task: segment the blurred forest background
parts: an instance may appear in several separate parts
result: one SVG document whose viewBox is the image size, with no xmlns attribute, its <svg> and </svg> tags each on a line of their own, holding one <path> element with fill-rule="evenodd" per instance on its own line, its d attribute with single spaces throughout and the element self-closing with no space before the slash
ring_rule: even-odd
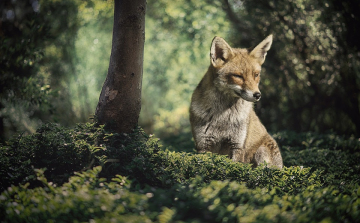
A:
<svg viewBox="0 0 360 223">
<path fill-rule="evenodd" d="M 265 126 L 272 132 L 284 130 L 305 131 L 331 131 L 341 134 L 360 135 L 360 38 L 359 19 L 360 1 L 321 0 L 317 1 L 301 0 L 161 0 L 147 0 L 146 33 L 141 114 L 139 124 L 149 133 L 155 133 L 160 137 L 190 133 L 188 114 L 191 94 L 209 65 L 209 50 L 212 38 L 216 35 L 224 38 L 234 47 L 252 47 L 269 34 L 274 34 L 274 42 L 263 67 L 261 84 L 262 98 L 256 105 L 256 110 Z M 32 133 L 44 122 L 56 122 L 66 127 L 81 122 L 88 122 L 95 112 L 101 88 L 106 76 L 110 58 L 113 18 L 113 0 L 0 0 L 0 43 L 0 130 L 1 140 L 5 140 L 17 133 Z"/>
</svg>

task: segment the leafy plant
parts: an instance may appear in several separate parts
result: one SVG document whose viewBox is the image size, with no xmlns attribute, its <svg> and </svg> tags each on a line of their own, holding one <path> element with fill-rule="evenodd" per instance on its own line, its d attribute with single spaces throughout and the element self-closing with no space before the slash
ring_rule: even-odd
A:
<svg viewBox="0 0 360 223">
<path fill-rule="evenodd" d="M 359 184 L 359 142 L 353 137 L 347 138 L 329 134 L 281 132 L 273 135 L 281 145 L 285 166 L 282 170 L 268 168 L 264 165 L 253 169 L 250 164 L 234 163 L 225 156 L 210 153 L 198 154 L 191 152 L 176 152 L 162 147 L 157 138 L 145 134 L 141 128 L 136 128 L 132 134 L 115 134 L 96 124 L 83 124 L 71 129 L 48 123 L 31 136 L 21 136 L 0 147 L 0 172 L 2 193 L 0 197 L 0 215 L 5 216 L 4 222 L 36 222 L 49 221 L 66 222 L 70 221 L 165 222 L 183 221 L 188 222 L 316 222 L 324 221 L 335 222 L 352 222 L 359 218 L 360 191 Z"/>
</svg>

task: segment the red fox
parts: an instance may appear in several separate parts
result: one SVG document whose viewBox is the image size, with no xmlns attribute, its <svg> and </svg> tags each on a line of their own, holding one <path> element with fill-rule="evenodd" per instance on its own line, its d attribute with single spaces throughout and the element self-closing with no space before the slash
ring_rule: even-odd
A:
<svg viewBox="0 0 360 223">
<path fill-rule="evenodd" d="M 227 155 L 235 162 L 251 163 L 255 167 L 265 162 L 270 166 L 274 166 L 281 169 L 283 165 L 282 157 L 278 146 L 275 140 L 270 136 L 265 128 L 260 121 L 253 109 L 253 102 L 260 101 L 261 95 L 258 87 L 260 80 L 261 65 L 264 63 L 267 52 L 270 48 L 272 43 L 272 35 L 270 35 L 254 48 L 250 50 L 248 49 L 232 48 L 223 38 L 215 37 L 212 42 L 210 50 L 210 57 L 211 63 L 207 71 L 195 90 L 192 96 L 190 110 L 190 120 L 196 148 L 199 153 L 210 152 Z"/>
</svg>

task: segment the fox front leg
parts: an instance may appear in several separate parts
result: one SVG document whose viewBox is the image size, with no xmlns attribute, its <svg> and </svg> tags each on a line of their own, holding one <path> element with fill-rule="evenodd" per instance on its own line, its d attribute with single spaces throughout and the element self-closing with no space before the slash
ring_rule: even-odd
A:
<svg viewBox="0 0 360 223">
<path fill-rule="evenodd" d="M 232 149 L 232 152 L 231 157 L 234 162 L 240 162 L 244 163 L 245 161 L 245 153 L 243 149 L 235 148 L 237 149 Z"/>
<path fill-rule="evenodd" d="M 218 153 L 218 148 L 217 150 L 215 139 L 212 137 L 201 137 L 201 139 L 199 140 L 195 140 L 196 142 L 196 149 L 198 153 L 202 153 L 209 152 Z"/>
</svg>

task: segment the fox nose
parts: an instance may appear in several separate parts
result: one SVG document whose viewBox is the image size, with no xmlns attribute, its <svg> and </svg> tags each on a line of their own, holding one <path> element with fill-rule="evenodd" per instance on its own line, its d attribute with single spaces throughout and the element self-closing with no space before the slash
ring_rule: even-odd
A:
<svg viewBox="0 0 360 223">
<path fill-rule="evenodd" d="M 253 96 L 257 101 L 260 100 L 261 96 L 261 93 L 259 92 L 255 92 L 253 95 Z"/>
</svg>

